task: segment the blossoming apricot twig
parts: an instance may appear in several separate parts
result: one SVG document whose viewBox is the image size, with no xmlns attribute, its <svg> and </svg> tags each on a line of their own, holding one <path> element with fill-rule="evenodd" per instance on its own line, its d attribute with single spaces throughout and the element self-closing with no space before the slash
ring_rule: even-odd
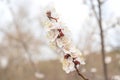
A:
<svg viewBox="0 0 120 80">
<path fill-rule="evenodd" d="M 56 48 L 57 49 L 61 50 L 63 52 L 63 56 L 61 57 L 61 61 L 63 65 L 63 70 L 67 73 L 69 73 L 75 70 L 76 70 L 76 71 L 80 77 L 81 76 L 84 80 L 89 80 L 87 79 L 79 72 L 78 68 L 81 64 L 85 64 L 84 59 L 81 52 L 72 44 L 72 40 L 69 37 L 67 33 L 67 27 L 66 29 L 64 24 L 62 24 L 62 22 L 58 19 L 60 18 L 56 18 L 55 13 L 56 15 L 54 8 L 50 9 L 52 10 L 49 9 L 45 11 L 43 15 L 44 15 L 44 19 L 46 20 L 42 20 L 43 27 L 44 26 L 47 30 L 47 34 L 51 44 L 51 46 Z"/>
</svg>

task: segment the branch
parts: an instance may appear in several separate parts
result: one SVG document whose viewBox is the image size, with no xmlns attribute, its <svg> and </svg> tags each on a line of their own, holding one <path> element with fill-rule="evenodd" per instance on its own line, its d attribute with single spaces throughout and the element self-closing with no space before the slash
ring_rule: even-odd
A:
<svg viewBox="0 0 120 80">
<path fill-rule="evenodd" d="M 105 4 L 108 0 L 105 0 L 101 2 L 101 5 Z"/>
<path fill-rule="evenodd" d="M 74 57 L 72 62 L 74 63 L 74 67 L 78 75 L 84 79 L 82 80 L 89 80 L 83 76 L 79 71 L 77 67 L 77 64 L 79 64 L 80 66 L 80 63 L 78 62 L 76 63 L 74 60 Z"/>
<path fill-rule="evenodd" d="M 90 0 L 92 11 L 93 9 L 93 13 L 94 13 L 97 20 L 98 22 L 99 20 L 99 16 L 98 18 L 97 13 L 95 9 L 95 5 L 93 4 L 93 0 Z"/>
<path fill-rule="evenodd" d="M 70 50 L 71 48 L 70 44 L 71 46 L 71 40 L 70 42 L 68 37 L 65 37 L 68 35 L 65 35 L 63 31 L 65 28 L 61 28 L 61 24 L 56 20 L 58 19 L 51 16 L 51 11 L 47 11 L 46 14 L 46 15 L 50 21 L 53 20 L 57 21 L 55 22 L 49 22 L 52 23 L 59 23 L 59 27 L 60 25 L 59 29 L 55 24 L 56 28 L 52 29 L 54 30 L 50 29 L 49 29 L 51 32 L 52 33 L 48 35 L 52 35 L 51 34 L 57 35 L 52 37 L 54 40 L 50 40 L 53 42 L 57 43 L 57 47 L 56 45 L 54 46 L 59 48 L 57 49 L 61 49 L 59 50 L 63 51 L 64 55 L 64 59 L 66 59 L 67 60 L 70 56 L 72 59 L 72 61 L 68 62 L 70 64 L 66 67 L 69 67 L 71 65 L 70 62 L 73 63 L 74 63 L 74 65 L 73 69 L 75 69 L 78 74 L 78 75 L 82 77 L 82 79 L 87 80 L 89 80 L 85 78 L 79 71 L 77 67 L 77 65 L 80 65 L 80 60 L 77 60 L 77 59 L 78 55 L 80 54 L 77 53 L 79 53 L 80 52 L 76 53 L 75 54 L 78 54 L 75 58 L 74 56 L 73 58 L 72 51 Z M 46 25 L 46 26 L 51 27 L 50 25 Z M 63 59 L 63 63 L 64 65 L 64 61 Z M 54 26 L 53 24 L 52 28 Z M 55 33 L 58 32 L 58 34 Z M 59 40 L 60 43 L 58 43 Z M 65 69 L 64 69 L 65 71 L 67 70 Z M 67 54 L 66 52 L 67 49 Z"/>
<path fill-rule="evenodd" d="M 28 56 L 29 61 L 31 66 L 32 67 L 34 72 L 37 72 L 38 71 L 36 65 L 35 67 L 35 63 L 32 61 L 31 57 L 32 59 L 31 54 L 27 45 L 23 40 L 22 37 L 20 30 L 20 26 L 21 27 L 17 18 L 15 15 L 13 10 L 11 9 L 13 8 L 9 8 L 12 16 L 13 16 L 13 23 L 15 27 L 18 38 L 17 42 L 18 40 L 21 44 L 24 50 Z M 16 40 L 16 39 L 15 38 L 15 40 Z M 37 79 L 36 78 L 36 80 L 37 80 Z"/>
<path fill-rule="evenodd" d="M 104 30 L 104 32 L 105 32 L 111 29 L 117 27 L 115 25 L 117 24 L 114 24 Z"/>
<path fill-rule="evenodd" d="M 119 17 L 116 22 L 115 22 L 105 29 L 104 28 L 104 32 L 108 31 L 109 29 L 113 29 L 114 28 L 118 26 L 116 25 L 120 25 Z"/>
<path fill-rule="evenodd" d="M 79 71 L 76 65 L 75 67 L 77 74 L 85 80 L 90 80 L 86 78 L 85 78 Z"/>
<path fill-rule="evenodd" d="M 15 40 L 19 42 L 19 39 L 13 36 L 6 31 L 2 29 L 0 29 L 0 32 L 4 33 L 6 35 L 10 38 Z"/>
</svg>

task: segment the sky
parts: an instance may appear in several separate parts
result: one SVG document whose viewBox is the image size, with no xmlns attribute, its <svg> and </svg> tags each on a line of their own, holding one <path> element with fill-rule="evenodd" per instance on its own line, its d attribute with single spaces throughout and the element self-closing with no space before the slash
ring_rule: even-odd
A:
<svg viewBox="0 0 120 80">
<path fill-rule="evenodd" d="M 10 0 L 12 1 L 11 5 L 8 5 L 6 1 L 7 0 L 4 0 L 0 1 L 0 26 L 5 26 L 8 24 L 5 24 L 11 22 L 12 18 L 12 16 L 9 11 L 8 6 L 12 6 L 17 12 L 17 7 L 15 6 L 18 6 L 22 4 L 22 5 L 25 4 L 25 8 L 28 8 L 30 13 L 30 16 L 33 17 L 38 17 L 40 13 L 40 7 L 44 7 L 49 4 L 53 4 L 55 7 L 58 13 L 62 19 L 65 24 L 66 22 L 66 24 L 70 30 L 71 31 L 74 42 L 77 42 L 78 39 L 78 35 L 80 34 L 80 32 L 84 27 L 83 28 L 83 23 L 85 23 L 85 21 L 88 17 L 89 7 L 83 4 L 82 1 L 83 0 L 18 0 L 20 1 L 16 0 Z M 111 14 L 114 14 L 115 17 L 114 18 L 120 16 L 120 4 L 119 6 L 120 0 L 108 0 L 106 3 L 107 6 L 103 7 L 106 9 L 104 9 L 105 13 L 103 14 L 106 16 L 104 16 L 106 20 L 110 20 L 109 19 L 111 16 Z M 111 19 L 113 20 L 115 19 Z"/>
<path fill-rule="evenodd" d="M 4 27 L 8 25 L 8 24 L 12 22 L 12 16 L 10 12 L 8 7 L 11 6 L 12 6 L 15 11 L 17 12 L 18 9 L 17 6 L 24 5 L 25 5 L 25 9 L 27 9 L 28 10 L 30 14 L 28 15 L 32 18 L 30 19 L 35 18 L 37 18 L 40 14 L 40 8 L 43 7 L 47 6 L 49 4 L 53 4 L 55 6 L 56 10 L 62 19 L 65 24 L 66 22 L 66 24 L 70 30 L 72 34 L 73 41 L 77 43 L 78 41 L 78 37 L 81 32 L 79 31 L 82 31 L 84 27 L 83 26 L 83 22 L 84 24 L 87 18 L 88 20 L 88 15 L 89 9 L 88 9 L 89 7 L 83 4 L 82 1 L 83 0 L 11 0 L 12 2 L 9 6 L 6 1 L 7 0 L 1 0 L 0 3 L 0 28 L 6 28 Z M 104 18 L 107 20 L 108 20 L 112 17 L 111 14 L 114 14 L 114 19 L 110 19 L 113 20 L 117 17 L 120 17 L 120 4 L 119 6 L 120 0 L 108 0 L 106 4 L 108 6 L 104 6 L 104 12 L 105 10 L 104 16 L 105 14 Z M 46 59 L 49 57 L 47 56 L 43 54 L 42 53 L 42 58 L 44 55 L 44 59 Z M 35 21 L 34 27 L 35 30 L 38 28 L 36 27 L 35 26 L 38 26 Z M 112 34 L 116 32 L 112 31 L 111 31 L 112 36 L 115 36 Z M 35 31 L 37 35 L 40 32 Z M 117 43 L 114 43 L 114 40 L 112 41 L 115 45 Z M 35 55 L 34 58 L 37 58 Z M 55 56 L 51 56 L 51 58 L 53 57 Z M 52 55 L 51 53 L 53 52 L 51 52 L 50 55 Z M 1 33 L 0 36 L 2 36 Z M 44 48 L 41 49 L 44 50 Z M 30 23 L 29 25 L 31 25 Z"/>
<path fill-rule="evenodd" d="M 39 7 L 44 7 L 49 4 L 53 4 L 55 7 L 57 11 L 60 15 L 63 20 L 63 22 L 65 22 L 66 23 L 68 27 L 71 31 L 74 37 L 74 38 L 78 38 L 75 35 L 79 34 L 79 29 L 82 27 L 80 27 L 81 25 L 84 21 L 88 14 L 87 13 L 88 10 L 87 7 L 82 4 L 81 0 L 30 0 L 29 5 L 28 3 L 28 7 L 31 3 L 31 16 L 35 15 L 39 15 Z M 6 25 L 5 23 L 11 21 L 12 19 L 11 20 L 11 15 L 7 7 L 8 5 L 7 6 L 6 1 L 2 2 L 0 2 L 0 14 L 1 16 L 0 23 L 2 23 L 1 25 L 7 26 Z M 10 0 L 13 1 L 12 7 L 13 6 L 20 5 L 22 3 L 26 4 L 28 0 L 24 1 L 26 0 L 17 1 L 19 0 Z M 14 9 L 18 9 L 16 8 L 14 7 Z M 75 31 L 72 31 L 73 30 Z"/>
<path fill-rule="evenodd" d="M 66 22 L 66 24 L 72 33 L 72 37 L 76 40 L 78 39 L 78 35 L 80 32 L 80 28 L 83 28 L 81 27 L 83 22 L 84 22 L 88 15 L 88 10 L 87 6 L 83 5 L 81 0 L 33 0 L 34 4 L 36 5 L 40 5 L 44 7 L 45 6 L 49 4 L 53 4 L 54 5 L 56 10 L 62 19 L 65 24 Z"/>
</svg>

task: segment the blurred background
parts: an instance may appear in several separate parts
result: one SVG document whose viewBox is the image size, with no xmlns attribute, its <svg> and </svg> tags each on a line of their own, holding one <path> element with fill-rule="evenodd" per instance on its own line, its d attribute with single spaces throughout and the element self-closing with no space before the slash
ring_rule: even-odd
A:
<svg viewBox="0 0 120 80">
<path fill-rule="evenodd" d="M 40 23 L 40 19 L 41 9 L 47 5 L 49 2 L 49 4 L 53 4 L 54 3 L 56 9 L 63 21 L 68 27 L 71 30 L 73 41 L 77 48 L 79 48 L 85 57 L 86 63 L 86 65 L 82 66 L 80 66 L 79 71 L 84 75 L 91 80 L 120 80 L 120 4 L 119 6 L 120 1 L 118 0 L 0 0 L 0 80 L 83 80 L 77 75 L 76 71 L 69 74 L 67 74 L 62 70 L 62 66 L 59 60 L 58 61 L 59 53 L 57 53 L 48 46 L 49 44 L 44 30 Z"/>
</svg>

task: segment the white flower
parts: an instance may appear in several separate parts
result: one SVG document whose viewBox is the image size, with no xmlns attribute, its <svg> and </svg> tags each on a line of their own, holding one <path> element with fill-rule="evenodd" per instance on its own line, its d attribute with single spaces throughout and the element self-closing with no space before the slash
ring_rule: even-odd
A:
<svg viewBox="0 0 120 80">
<path fill-rule="evenodd" d="M 58 17 L 58 14 L 57 14 L 53 4 L 49 4 L 49 5 L 42 9 L 41 8 L 40 20 L 42 27 L 43 25 L 45 29 L 46 27 L 47 31 L 51 26 L 50 25 L 56 21 L 50 21 L 46 15 L 47 12 L 50 11 L 52 12 L 52 16 L 54 17 Z M 47 28 L 48 28 L 48 29 L 47 30 Z"/>
<path fill-rule="evenodd" d="M 57 39 L 58 34 L 59 34 L 57 30 L 52 30 L 47 32 L 47 36 L 51 42 L 55 41 L 56 37 Z"/>
<path fill-rule="evenodd" d="M 84 58 L 77 57 L 76 60 L 80 62 L 80 64 L 84 65 L 85 63 Z"/>
<path fill-rule="evenodd" d="M 84 65 L 85 64 L 84 57 L 83 57 L 81 52 L 77 49 L 76 48 L 76 52 L 71 54 L 72 57 L 76 59 L 75 60 L 79 61 L 80 63 L 80 64 Z"/>
<path fill-rule="evenodd" d="M 72 51 L 70 50 L 74 47 L 73 46 L 70 42 L 69 44 L 64 45 L 62 48 L 65 54 L 66 53 L 71 53 Z"/>
<path fill-rule="evenodd" d="M 68 44 L 70 44 L 71 41 L 66 37 L 65 36 L 56 40 L 57 42 L 58 47 L 60 47 L 60 48 Z"/>
<path fill-rule="evenodd" d="M 57 50 L 57 47 L 56 42 L 49 42 L 49 45 L 52 49 Z"/>
<path fill-rule="evenodd" d="M 61 59 L 61 61 L 63 65 L 63 70 L 67 73 L 69 73 L 73 71 L 77 68 L 78 68 L 80 64 L 85 64 L 84 59 L 81 52 L 77 49 L 76 48 L 73 44 L 71 39 L 71 35 L 69 30 L 67 28 L 63 22 L 61 22 L 57 15 L 54 7 L 48 6 L 41 12 L 43 13 L 41 17 L 41 22 L 43 26 L 44 26 L 47 31 L 47 37 L 49 38 L 50 42 L 50 46 L 55 49 L 57 50 L 58 48 L 60 52 L 61 51 L 62 51 L 64 56 Z"/>
<path fill-rule="evenodd" d="M 53 27 L 51 22 L 49 21 L 50 20 L 46 21 L 41 25 L 45 26 L 43 27 L 46 28 L 47 32 L 48 31 Z"/>
<path fill-rule="evenodd" d="M 58 22 L 59 23 L 54 23 L 53 26 L 55 29 L 62 29 L 62 25 Z"/>
<path fill-rule="evenodd" d="M 73 56 L 72 54 L 65 54 L 64 57 L 62 57 L 61 61 L 63 65 L 63 70 L 67 73 L 69 73 L 75 70 L 75 66 L 77 68 L 81 65 L 79 64 L 83 64 L 84 60 L 83 60 L 77 56 Z"/>
<path fill-rule="evenodd" d="M 74 65 L 73 61 L 72 63 L 72 58 L 68 58 L 70 59 L 63 59 L 62 62 L 63 66 L 63 70 L 67 73 L 69 73 L 75 70 Z"/>
</svg>

